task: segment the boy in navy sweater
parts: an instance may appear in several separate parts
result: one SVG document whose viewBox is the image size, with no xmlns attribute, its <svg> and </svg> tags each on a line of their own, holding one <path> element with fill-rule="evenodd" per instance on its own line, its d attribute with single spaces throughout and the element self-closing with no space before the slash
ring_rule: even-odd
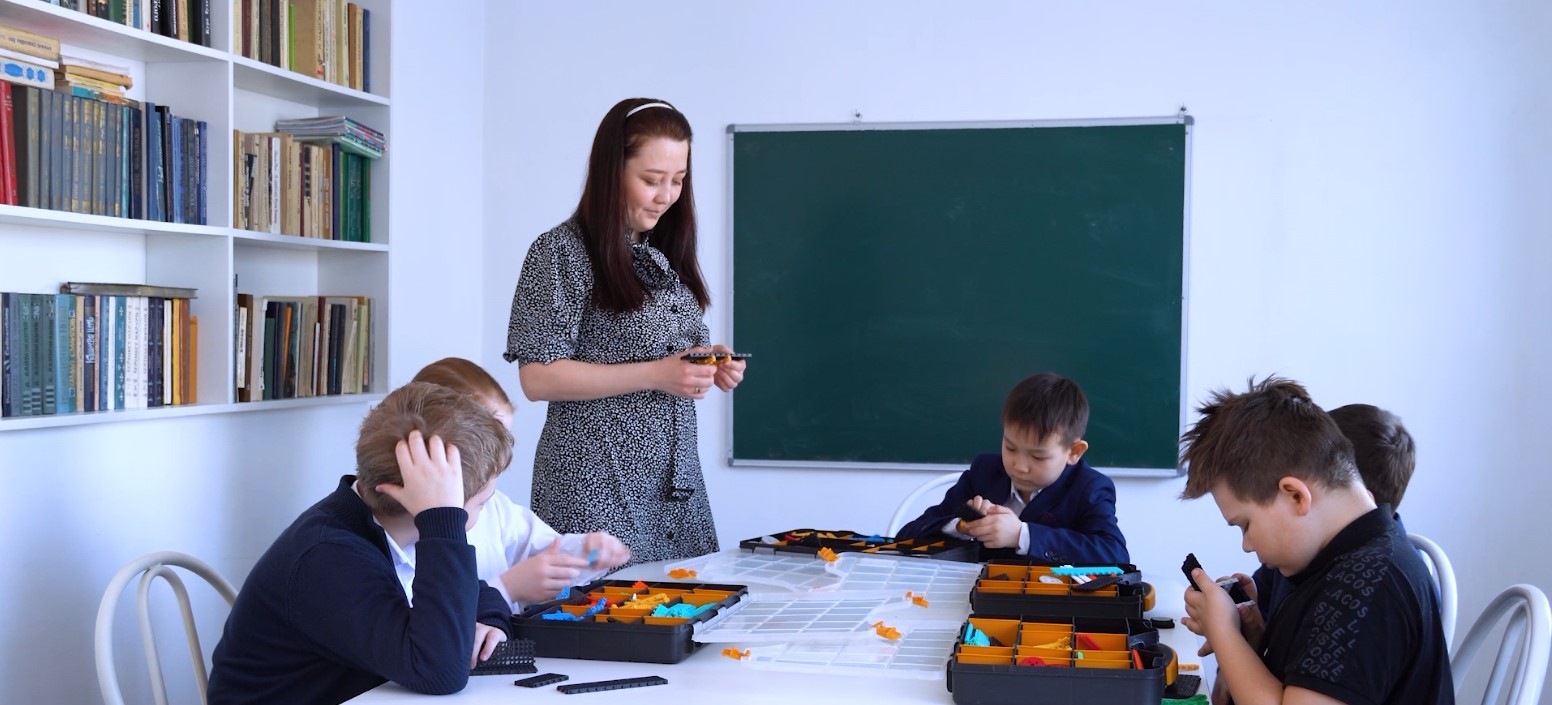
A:
<svg viewBox="0 0 1552 705">
<path fill-rule="evenodd" d="M 421 693 L 446 694 L 464 689 L 473 661 L 488 655 L 510 630 L 510 611 L 503 597 L 476 577 L 475 553 L 465 537 L 494 488 L 493 479 L 510 464 L 513 440 L 503 424 L 473 400 L 438 385 L 414 383 L 394 391 L 364 419 L 357 443 L 357 476 L 344 476 L 334 492 L 304 512 L 261 557 L 241 589 L 213 658 L 208 703 L 340 703 L 390 680 Z M 407 561 L 414 564 L 412 583 L 402 584 L 397 569 Z"/>
<path fill-rule="evenodd" d="M 900 539 L 940 536 L 975 539 L 987 548 L 1049 562 L 1127 563 L 1128 552 L 1116 519 L 1114 482 L 1081 460 L 1089 445 L 1083 438 L 1090 412 L 1084 393 L 1075 381 L 1049 372 L 1024 379 L 1008 394 L 1003 412 L 1002 454 L 981 454 L 938 504 L 900 530 Z M 960 509 L 967 506 L 984 515 L 968 522 L 959 518 Z"/>
</svg>

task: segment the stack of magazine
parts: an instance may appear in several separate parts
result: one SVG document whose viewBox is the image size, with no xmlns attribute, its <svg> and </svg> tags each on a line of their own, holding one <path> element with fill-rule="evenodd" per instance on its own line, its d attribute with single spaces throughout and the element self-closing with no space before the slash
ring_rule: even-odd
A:
<svg viewBox="0 0 1552 705">
<path fill-rule="evenodd" d="M 344 116 L 326 116 L 314 118 L 280 120 L 275 123 L 276 131 L 290 134 L 298 141 L 317 143 L 336 143 L 355 154 L 372 159 L 382 158 L 386 148 L 386 134 Z"/>
</svg>

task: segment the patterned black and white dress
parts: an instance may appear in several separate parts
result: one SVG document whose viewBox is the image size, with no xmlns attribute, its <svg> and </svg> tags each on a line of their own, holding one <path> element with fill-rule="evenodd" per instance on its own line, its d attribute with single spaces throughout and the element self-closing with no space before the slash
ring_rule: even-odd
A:
<svg viewBox="0 0 1552 705">
<path fill-rule="evenodd" d="M 719 549 L 699 460 L 694 401 L 655 391 L 642 391 L 593 400 L 548 402 L 547 419 L 536 448 L 532 484 L 532 510 L 562 534 L 604 530 L 620 538 L 632 551 L 632 563 L 702 555 Z M 593 272 L 577 221 L 571 220 L 538 237 L 529 248 L 513 300 L 505 359 L 523 364 L 569 359 L 598 365 L 650 361 L 689 347 L 710 344 L 700 305 L 661 252 L 648 242 L 631 244 L 635 271 L 647 291 L 642 309 L 622 314 L 605 311 L 592 304 Z"/>
</svg>

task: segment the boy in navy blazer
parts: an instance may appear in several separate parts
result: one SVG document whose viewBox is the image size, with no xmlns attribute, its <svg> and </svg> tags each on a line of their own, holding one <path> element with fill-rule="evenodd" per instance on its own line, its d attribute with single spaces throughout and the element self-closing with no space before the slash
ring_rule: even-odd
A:
<svg viewBox="0 0 1552 705">
<path fill-rule="evenodd" d="M 979 455 L 939 503 L 901 529 L 899 538 L 923 538 L 941 535 L 979 541 L 986 547 L 1050 562 L 1125 563 L 1130 558 L 1116 518 L 1114 482 L 1081 460 L 1089 445 L 1082 438 L 1090 414 L 1086 397 L 1076 382 L 1053 373 L 1041 373 L 1018 383 L 1004 404 L 1002 452 Z M 961 508 L 968 506 L 985 516 L 970 522 L 960 518 Z"/>
</svg>

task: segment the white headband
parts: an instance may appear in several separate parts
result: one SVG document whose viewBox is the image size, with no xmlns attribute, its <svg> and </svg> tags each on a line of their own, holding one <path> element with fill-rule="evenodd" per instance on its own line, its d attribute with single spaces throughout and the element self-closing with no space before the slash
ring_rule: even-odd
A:
<svg viewBox="0 0 1552 705">
<path fill-rule="evenodd" d="M 662 102 L 650 102 L 635 107 L 628 111 L 625 116 L 627 118 L 643 110 L 650 108 L 659 107 L 674 110 L 673 106 Z"/>
</svg>

